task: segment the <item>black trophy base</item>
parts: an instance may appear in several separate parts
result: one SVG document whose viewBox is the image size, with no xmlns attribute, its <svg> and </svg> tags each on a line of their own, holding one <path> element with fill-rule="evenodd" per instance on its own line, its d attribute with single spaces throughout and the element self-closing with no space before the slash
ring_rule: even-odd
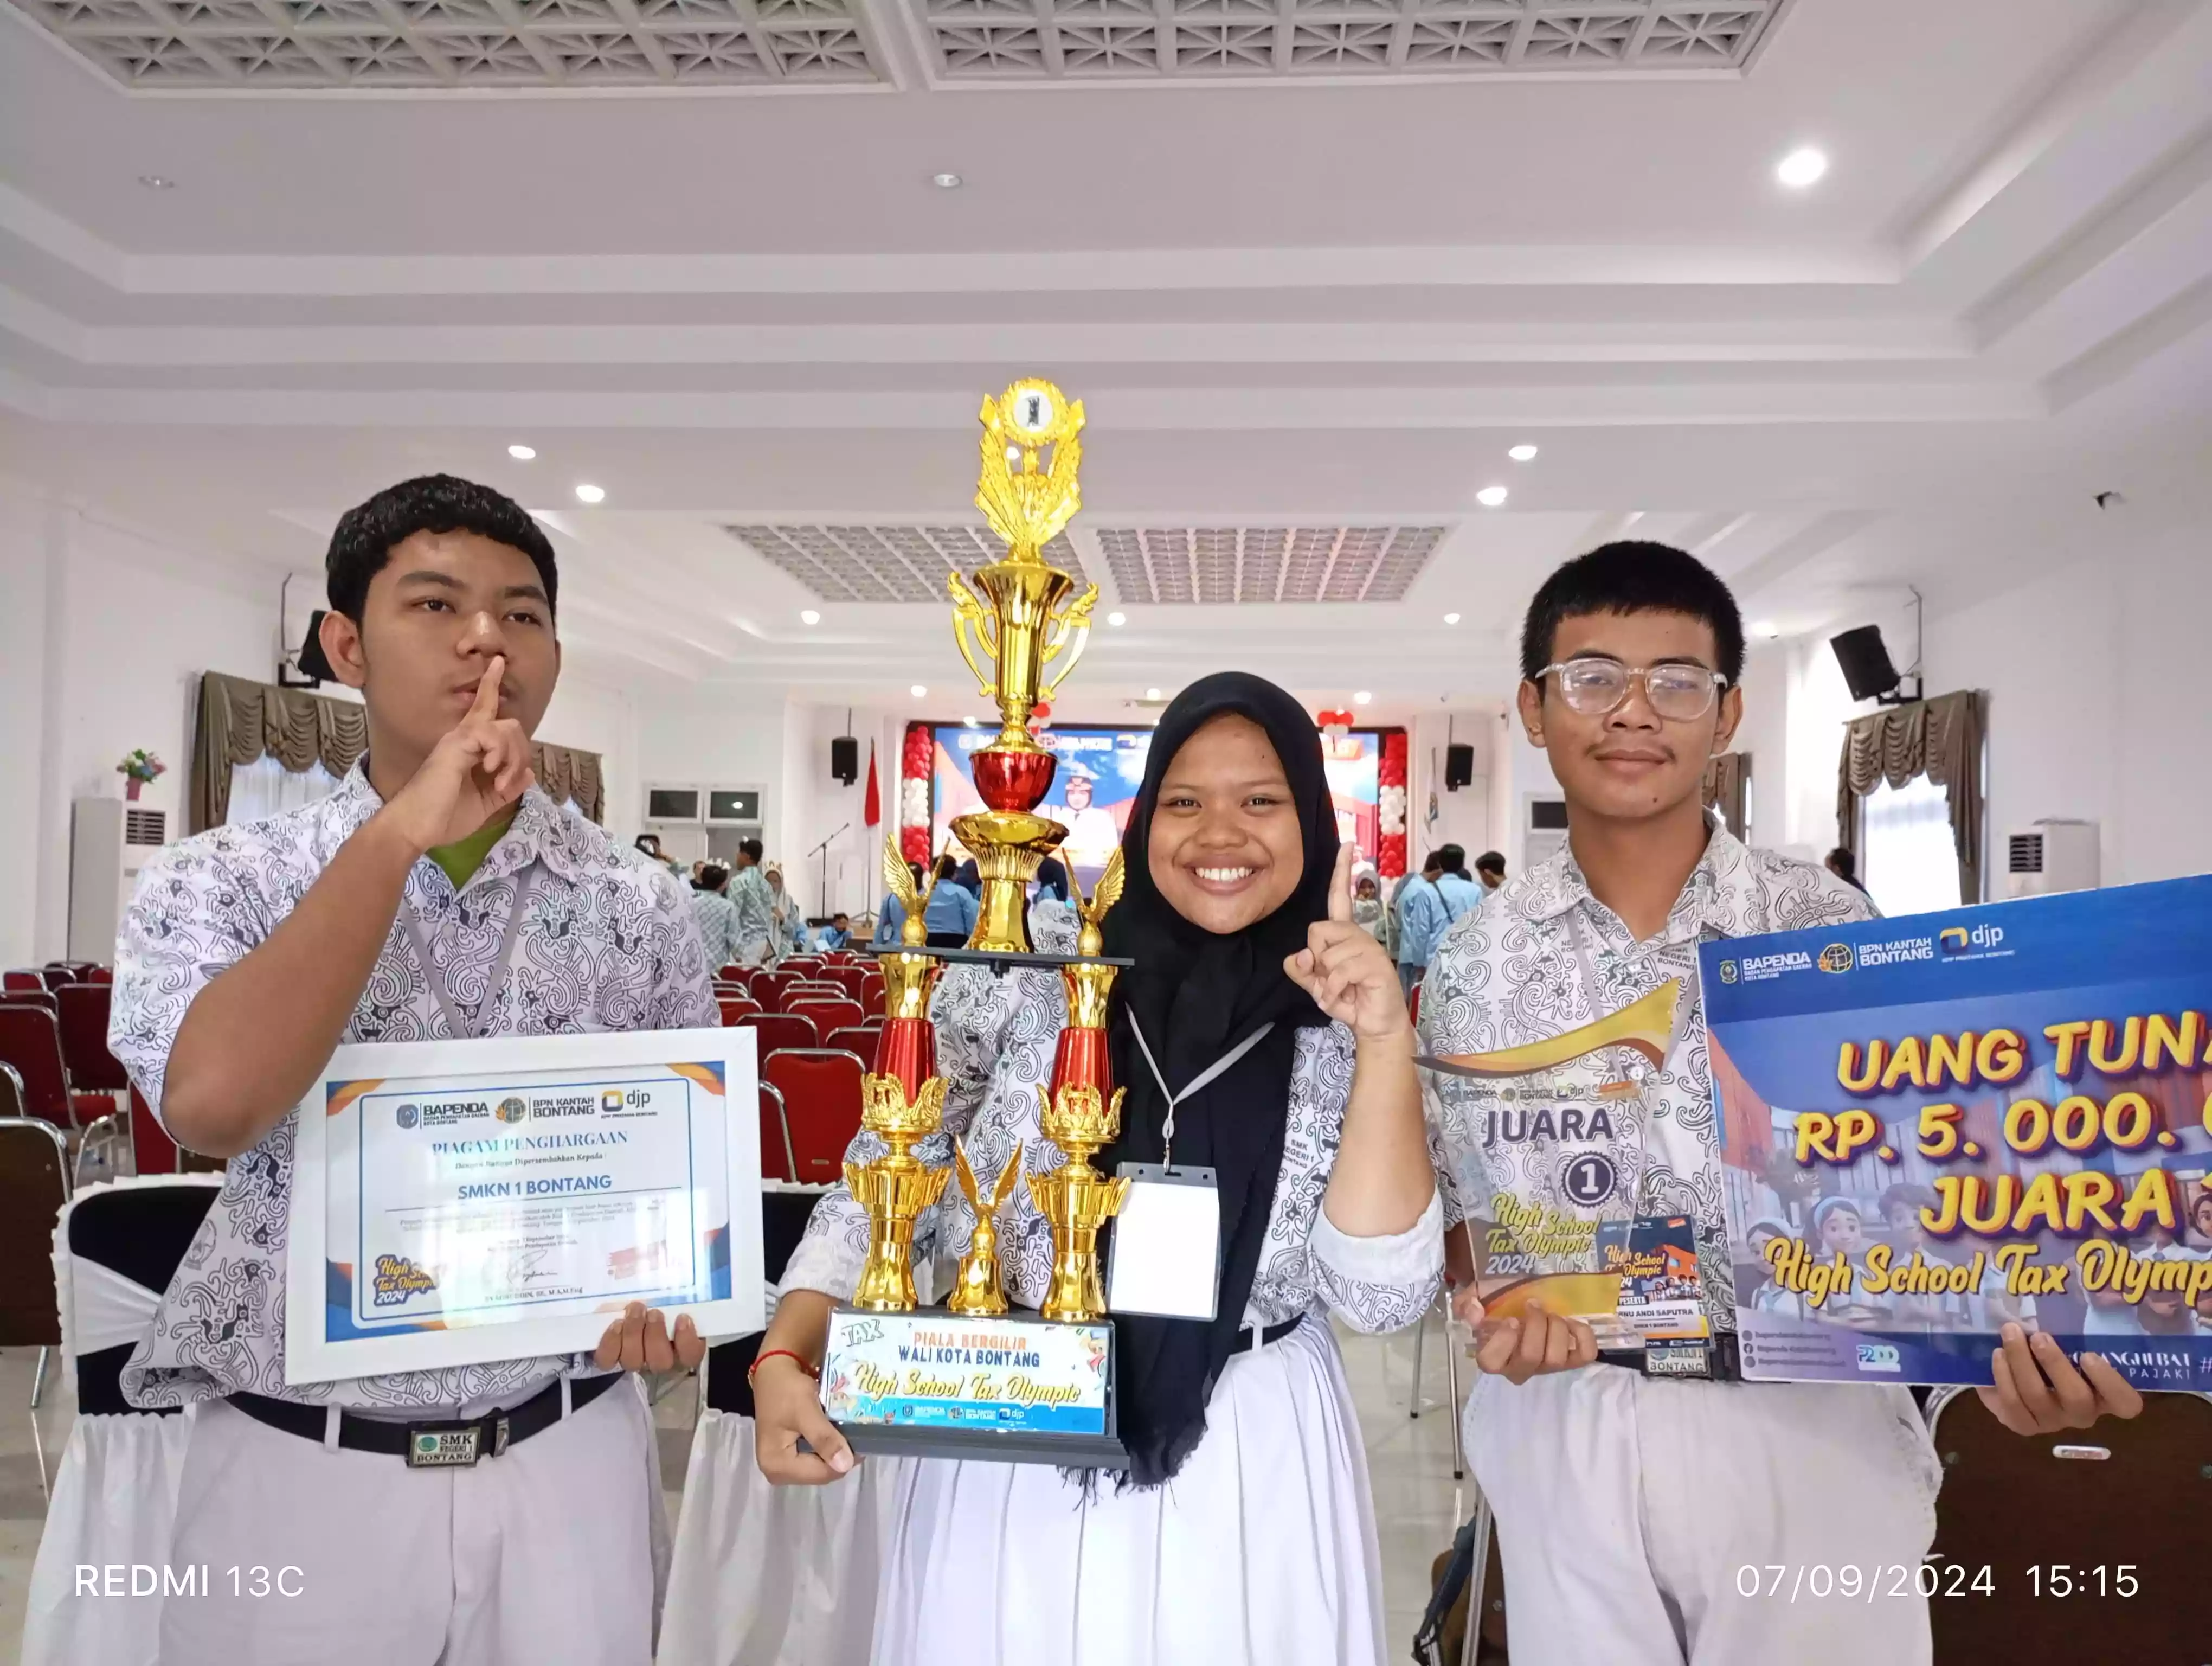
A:
<svg viewBox="0 0 2212 1666">
<path fill-rule="evenodd" d="M 853 1449 L 862 1455 L 1043 1464 L 1066 1468 L 1127 1469 L 1129 1461 L 1126 1448 L 1111 1434 L 1088 1435 L 1054 1432 L 969 1430 L 938 1426 L 879 1424 L 853 1421 L 836 1426 Z"/>
</svg>

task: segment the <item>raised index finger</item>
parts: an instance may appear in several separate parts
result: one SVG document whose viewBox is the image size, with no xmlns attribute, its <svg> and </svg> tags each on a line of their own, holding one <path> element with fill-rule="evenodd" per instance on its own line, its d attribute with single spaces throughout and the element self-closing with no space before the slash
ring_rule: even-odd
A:
<svg viewBox="0 0 2212 1666">
<path fill-rule="evenodd" d="M 1355 848 L 1350 842 L 1340 843 L 1330 885 L 1327 918 L 1334 922 L 1349 922 L 1352 919 L 1350 875 Z"/>
<path fill-rule="evenodd" d="M 505 663 L 504 655 L 495 655 L 488 665 L 468 714 L 470 718 L 494 719 L 497 714 L 501 682 L 504 674 Z"/>
</svg>

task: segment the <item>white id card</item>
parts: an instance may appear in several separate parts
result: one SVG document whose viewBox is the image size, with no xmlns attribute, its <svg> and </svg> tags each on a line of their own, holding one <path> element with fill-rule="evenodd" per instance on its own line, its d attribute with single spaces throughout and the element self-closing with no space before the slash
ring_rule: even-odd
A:
<svg viewBox="0 0 2212 1666">
<path fill-rule="evenodd" d="M 1113 1225 L 1107 1268 L 1107 1306 L 1112 1313 L 1151 1315 L 1211 1321 L 1215 1316 L 1218 1298 L 1219 1203 L 1215 1173 L 1211 1167 L 1165 1168 L 1153 1164 L 1122 1164 L 1117 1172 L 1133 1182 Z"/>
</svg>

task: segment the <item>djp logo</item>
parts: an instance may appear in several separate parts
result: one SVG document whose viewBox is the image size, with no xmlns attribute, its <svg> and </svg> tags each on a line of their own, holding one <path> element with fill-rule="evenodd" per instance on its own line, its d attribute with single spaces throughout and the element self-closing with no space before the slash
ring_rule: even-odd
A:
<svg viewBox="0 0 2212 1666">
<path fill-rule="evenodd" d="M 1818 959 L 1818 964 L 1822 971 L 1839 974 L 1850 971 L 1854 964 L 1853 952 L 1848 944 L 1836 943 L 1825 947 Z"/>
<path fill-rule="evenodd" d="M 1941 952 L 1946 955 L 1964 953 L 1969 946 L 1969 936 L 1966 928 L 1960 927 L 1944 927 L 1940 933 Z"/>
</svg>

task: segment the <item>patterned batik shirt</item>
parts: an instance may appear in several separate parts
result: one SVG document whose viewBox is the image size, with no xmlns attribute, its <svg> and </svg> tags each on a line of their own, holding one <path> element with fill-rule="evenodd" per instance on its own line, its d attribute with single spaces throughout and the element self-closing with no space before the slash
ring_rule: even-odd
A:
<svg viewBox="0 0 2212 1666">
<path fill-rule="evenodd" d="M 734 964 L 738 957 L 737 910 L 728 897 L 719 891 L 695 890 L 690 899 L 710 976 L 725 966 Z"/>
<path fill-rule="evenodd" d="M 1321 1208 L 1336 1154 L 1353 1076 L 1353 1037 L 1345 1025 L 1333 1024 L 1299 1030 L 1292 1059 L 1284 1155 L 1263 1248 L 1243 1317 L 1245 1325 L 1267 1326 L 1324 1310 L 1361 1332 L 1389 1332 L 1414 1322 L 1434 1298 L 1441 1281 L 1443 1210 L 1437 1198 L 1405 1233 L 1358 1238 L 1335 1229 Z M 1048 1081 L 1066 1010 L 1061 978 L 1054 970 L 1019 970 L 998 977 L 980 965 L 951 965 L 940 978 L 932 1001 L 938 1070 L 948 1081 L 942 1129 L 913 1149 L 930 1166 L 949 1165 L 956 1137 L 987 1194 L 1009 1160 L 1021 1160 L 1030 1174 L 1049 1171 L 1062 1161 L 1059 1148 L 1043 1138 L 1038 1122 L 1039 1085 Z M 781 1289 L 812 1289 L 849 1300 L 866 1256 L 869 1219 L 841 1182 L 817 1204 L 783 1278 Z M 1007 1298 L 1018 1307 L 1041 1308 L 1054 1266 L 1050 1226 L 1023 1183 L 998 1213 L 1000 1266 Z M 915 1224 L 915 1258 L 948 1274 L 974 1232 L 974 1212 L 955 1184 Z M 1042 952 L 1073 952 L 1074 916 L 1066 907 L 1040 903 L 1030 910 L 1032 937 Z M 884 1154 L 880 1140 L 863 1131 L 848 1148 L 848 1162 L 867 1162 Z"/>
<path fill-rule="evenodd" d="M 599 828 L 561 812 L 535 787 L 524 795 L 512 825 L 459 892 L 433 860 L 417 860 L 404 887 L 435 964 L 423 968 L 397 917 L 342 1039 L 349 1043 L 449 1039 L 453 1033 L 426 980 L 434 975 L 477 1034 L 521 1036 L 714 1026 L 719 1020 L 696 930 L 683 888 L 665 869 L 627 860 Z M 122 1373 L 125 1395 L 140 1407 L 173 1406 L 237 1391 L 356 1407 L 454 1407 L 515 1399 L 565 1371 L 589 1373 L 590 1355 L 550 1357 L 295 1386 L 284 1381 L 285 1263 L 295 1112 L 228 1164 L 222 1192 L 164 1294 L 153 1326 Z M 299 903 L 345 841 L 382 806 L 360 763 L 330 799 L 263 820 L 208 831 L 165 850 L 143 873 L 119 936 L 109 1043 L 158 1117 L 170 1049 L 192 1000 L 209 982 L 261 944 Z M 489 987 L 525 873 L 532 876 L 510 974 L 497 990 Z"/>
<path fill-rule="evenodd" d="M 1423 1071 L 1424 1090 L 1448 1221 L 1491 1218 L 1499 1192 L 1592 1219 L 1687 1213 L 1695 1221 L 1705 1304 L 1717 1330 L 1735 1329 L 1718 1136 L 1710 1080 L 1697 947 L 1704 941 L 1861 920 L 1872 913 L 1863 895 L 1822 867 L 1744 845 L 1716 822 L 1706 848 L 1658 934 L 1643 943 L 1591 892 L 1571 849 L 1505 883 L 1449 931 L 1436 952 L 1420 995 L 1421 1053 L 1433 1056 L 1494 1051 L 1547 1039 L 1612 1014 L 1676 978 L 1686 993 L 1663 1067 L 1655 1071 L 1626 1048 L 1609 1048 L 1543 1075 L 1502 1084 Z M 1636 1080 L 1642 1090 L 1621 1098 L 1598 1089 Z M 1608 1196 L 1594 1198 L 1591 1175 L 1608 1177 Z M 1574 1161 L 1595 1152 L 1602 1164 Z"/>
<path fill-rule="evenodd" d="M 731 877 L 726 893 L 735 909 L 736 949 L 733 959 L 739 964 L 754 966 L 774 963 L 775 957 L 775 898 L 757 864 L 738 868 Z"/>
</svg>

